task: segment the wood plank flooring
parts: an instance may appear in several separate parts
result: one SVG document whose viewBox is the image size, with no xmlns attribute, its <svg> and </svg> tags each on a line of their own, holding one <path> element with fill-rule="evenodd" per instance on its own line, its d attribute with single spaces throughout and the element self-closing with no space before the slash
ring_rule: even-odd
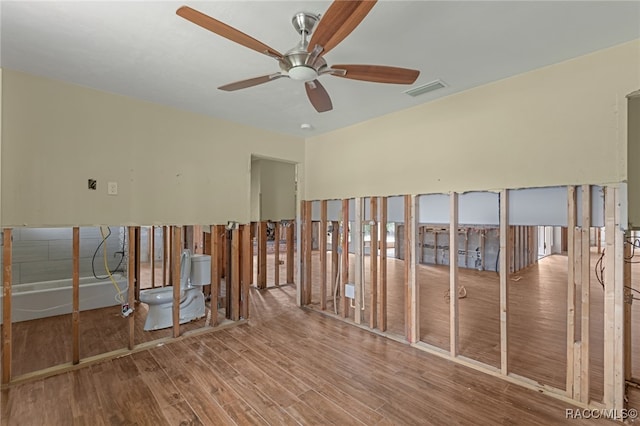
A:
<svg viewBox="0 0 640 426">
<path fill-rule="evenodd" d="M 511 276 L 509 280 L 509 367 L 511 372 L 560 389 L 565 389 L 566 359 L 566 306 L 567 256 L 553 255 Z M 461 355 L 496 367 L 500 365 L 499 282 L 496 272 L 459 268 L 459 284 L 467 289 L 467 297 L 459 300 L 459 346 Z M 449 350 L 449 304 L 445 294 L 449 288 L 449 266 L 419 265 L 417 279 L 420 290 L 420 321 L 421 341 L 445 350 Z M 603 380 L 604 298 L 601 284 L 596 279 L 594 266 L 599 256 L 594 249 L 592 253 L 590 329 L 591 351 L 591 397 L 595 402 L 603 399 Z M 388 258 L 388 332 L 404 338 L 404 261 L 392 258 Z M 634 378 L 640 376 L 640 302 L 632 305 L 633 365 Z M 312 309 L 319 309 L 319 295 L 320 269 L 318 252 L 314 252 L 312 258 L 313 286 Z M 365 256 L 365 319 L 369 308 L 369 258 Z M 634 286 L 640 288 L 640 264 L 632 264 Z M 327 310 L 333 312 L 332 296 L 327 303 Z M 354 258 L 350 255 L 350 269 L 354 268 Z M 353 309 L 349 310 L 349 318 L 353 318 Z"/>
<path fill-rule="evenodd" d="M 351 326 L 338 320 L 295 308 L 295 286 L 284 286 L 270 290 L 251 290 L 252 319 L 245 325 L 184 339 L 141 352 L 49 378 L 15 386 L 1 392 L 2 425 L 113 425 L 118 424 L 163 425 L 193 424 L 197 425 L 294 424 L 386 425 L 415 424 L 453 425 L 458 424 L 519 424 L 544 425 L 564 423 L 567 404 L 425 353 L 419 350 Z M 572 420 L 571 424 L 614 424 L 598 420 Z"/>
</svg>

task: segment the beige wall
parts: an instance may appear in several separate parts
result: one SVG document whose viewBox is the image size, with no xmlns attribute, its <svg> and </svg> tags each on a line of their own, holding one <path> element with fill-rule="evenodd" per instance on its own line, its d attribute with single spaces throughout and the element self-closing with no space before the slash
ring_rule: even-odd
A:
<svg viewBox="0 0 640 426">
<path fill-rule="evenodd" d="M 250 191 L 251 195 L 251 216 L 250 214 L 251 221 L 260 221 L 260 205 L 261 183 L 261 161 L 258 159 L 252 159 L 251 164 L 251 187 Z"/>
<path fill-rule="evenodd" d="M 250 217 L 250 172 L 251 154 L 263 155 L 293 162 L 303 161 L 304 143 L 298 138 L 269 132 L 163 106 L 33 76 L 5 69 L 2 75 L 2 226 L 59 226 L 105 224 L 195 224 L 226 223 L 229 219 L 247 223 Z M 118 182 L 119 196 L 106 195 L 108 181 Z M 98 179 L 98 191 L 87 190 L 88 178 Z"/>
<path fill-rule="evenodd" d="M 640 92 L 629 99 L 628 104 L 628 195 L 628 214 L 630 226 L 636 229 L 640 229 Z"/>
<path fill-rule="evenodd" d="M 305 199 L 347 198 L 355 196 L 428 193 L 589 183 L 608 183 L 624 181 L 627 177 L 626 143 L 627 121 L 626 95 L 640 87 L 640 40 L 628 43 L 477 88 L 436 101 L 306 140 L 305 165 Z"/>
</svg>

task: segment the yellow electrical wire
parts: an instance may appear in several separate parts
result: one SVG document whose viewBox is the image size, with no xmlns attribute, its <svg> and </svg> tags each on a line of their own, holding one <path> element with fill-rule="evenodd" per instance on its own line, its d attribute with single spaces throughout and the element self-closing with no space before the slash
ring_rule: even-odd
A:
<svg viewBox="0 0 640 426">
<path fill-rule="evenodd" d="M 119 303 L 123 304 L 125 303 L 125 299 L 120 288 L 115 280 L 112 275 L 108 266 L 107 256 L 106 237 L 102 226 L 100 226 L 100 230 L 103 240 L 103 253 L 104 265 L 106 273 L 116 289 L 118 295 L 117 295 L 116 299 Z"/>
</svg>

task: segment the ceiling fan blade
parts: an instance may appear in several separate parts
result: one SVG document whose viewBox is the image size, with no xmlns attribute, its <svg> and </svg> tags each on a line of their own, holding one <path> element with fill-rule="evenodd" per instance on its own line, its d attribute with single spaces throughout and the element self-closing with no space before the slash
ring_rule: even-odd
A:
<svg viewBox="0 0 640 426">
<path fill-rule="evenodd" d="M 332 110 L 332 103 L 330 98 L 327 92 L 317 79 L 316 80 L 305 82 L 305 88 L 309 99 L 314 108 L 319 112 L 324 112 Z"/>
<path fill-rule="evenodd" d="M 413 84 L 420 74 L 420 71 L 410 69 L 386 66 L 368 65 L 332 65 L 330 69 L 339 70 L 346 70 L 344 74 L 334 73 L 335 76 L 352 79 L 359 80 L 382 83 L 407 84 Z"/>
<path fill-rule="evenodd" d="M 187 6 L 183 6 L 176 10 L 176 14 L 187 20 L 230 40 L 256 51 L 278 59 L 282 59 L 282 54 L 261 42 L 242 32 L 228 25 L 209 16 Z"/>
<path fill-rule="evenodd" d="M 226 91 L 233 91 L 242 89 L 254 86 L 272 81 L 286 76 L 278 73 L 276 74 L 266 75 L 249 79 L 239 81 L 228 84 L 218 87 L 218 89 Z"/>
<path fill-rule="evenodd" d="M 345 0 L 335 0 L 331 5 L 322 18 L 312 36 L 308 46 L 308 51 L 311 52 L 317 44 L 324 48 L 322 54 L 325 54 L 335 47 L 355 29 L 366 16 L 376 3 L 376 0 L 353 1 Z"/>
</svg>

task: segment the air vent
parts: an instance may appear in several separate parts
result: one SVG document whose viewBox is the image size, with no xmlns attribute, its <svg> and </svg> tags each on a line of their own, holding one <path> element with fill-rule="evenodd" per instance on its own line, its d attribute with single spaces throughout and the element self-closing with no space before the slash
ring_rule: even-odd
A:
<svg viewBox="0 0 640 426">
<path fill-rule="evenodd" d="M 436 90 L 446 87 L 446 84 L 440 80 L 437 80 L 430 82 L 420 86 L 407 90 L 402 93 L 404 93 L 413 97 L 414 97 Z"/>
</svg>

